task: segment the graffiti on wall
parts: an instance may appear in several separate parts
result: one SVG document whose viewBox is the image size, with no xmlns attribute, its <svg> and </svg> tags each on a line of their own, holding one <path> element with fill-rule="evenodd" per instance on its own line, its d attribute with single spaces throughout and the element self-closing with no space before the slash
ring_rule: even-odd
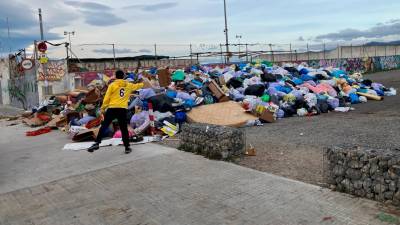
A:
<svg viewBox="0 0 400 225">
<path fill-rule="evenodd" d="M 20 103 L 20 105 L 23 109 L 27 109 L 26 104 L 26 96 L 24 90 L 17 84 L 20 82 L 16 83 L 14 79 L 14 81 L 9 82 L 8 86 L 8 90 L 11 102 L 13 102 L 13 100 L 15 100 Z"/>
<path fill-rule="evenodd" d="M 40 65 L 38 69 L 38 80 L 41 81 L 46 81 L 44 80 L 51 81 L 60 81 L 65 75 L 67 71 L 66 68 L 67 68 L 65 60 L 58 60 L 56 61 L 50 61 L 46 64 L 44 65 Z M 46 67 L 47 74 L 44 73 L 44 68 Z"/>
<path fill-rule="evenodd" d="M 389 56 L 385 57 L 374 57 L 373 60 L 374 67 L 378 70 L 385 70 L 400 69 L 400 56 Z"/>
<path fill-rule="evenodd" d="M 388 56 L 386 57 L 380 57 L 358 58 L 338 59 L 316 60 L 311 60 L 307 62 L 302 61 L 292 62 L 299 64 L 305 63 L 314 68 L 324 68 L 328 67 L 339 68 L 346 71 L 350 73 L 357 72 L 372 72 L 383 71 L 387 70 L 400 69 L 400 56 Z M 285 62 L 281 64 L 283 65 L 290 62 Z"/>
<path fill-rule="evenodd" d="M 106 71 L 98 72 L 83 72 L 77 73 L 75 74 L 75 78 L 79 78 L 82 79 L 83 83 L 84 87 L 85 86 L 89 85 L 92 81 L 97 80 L 102 80 L 102 78 L 104 75 L 110 77 L 112 77 L 114 73 L 114 71 L 112 70 L 104 70 Z"/>
</svg>

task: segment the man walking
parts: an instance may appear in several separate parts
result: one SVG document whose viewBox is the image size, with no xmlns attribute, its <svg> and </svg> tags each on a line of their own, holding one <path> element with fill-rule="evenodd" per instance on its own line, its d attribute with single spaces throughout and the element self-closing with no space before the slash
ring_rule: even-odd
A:
<svg viewBox="0 0 400 225">
<path fill-rule="evenodd" d="M 105 131 L 110 125 L 114 119 L 117 119 L 121 130 L 123 143 L 125 147 L 125 153 L 128 154 L 132 151 L 130 147 L 129 140 L 129 134 L 127 126 L 127 122 L 126 118 L 127 114 L 128 102 L 130 98 L 130 94 L 134 91 L 138 90 L 144 87 L 151 87 L 148 81 L 145 80 L 144 82 L 135 84 L 129 82 L 125 80 L 123 80 L 125 75 L 123 71 L 119 70 L 115 73 L 116 79 L 113 83 L 110 84 L 106 92 L 101 109 L 103 113 L 106 110 L 105 114 L 104 119 L 102 123 L 97 137 L 94 144 L 89 148 L 88 147 L 88 152 L 93 152 L 98 149 L 103 137 Z"/>
</svg>

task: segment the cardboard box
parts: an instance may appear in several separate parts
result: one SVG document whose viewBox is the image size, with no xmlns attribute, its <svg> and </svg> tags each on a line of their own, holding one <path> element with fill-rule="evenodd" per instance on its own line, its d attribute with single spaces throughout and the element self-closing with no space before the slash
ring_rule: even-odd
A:
<svg viewBox="0 0 400 225">
<path fill-rule="evenodd" d="M 258 115 L 259 119 L 266 122 L 273 123 L 276 121 L 276 118 L 274 113 L 269 111 L 270 110 L 265 110 L 260 114 Z"/>
<path fill-rule="evenodd" d="M 160 69 L 162 70 L 158 70 L 158 77 L 159 83 L 161 87 L 168 87 L 171 83 L 172 82 L 171 75 L 169 72 L 169 70 L 165 69 Z"/>
<path fill-rule="evenodd" d="M 216 80 L 211 80 L 211 81 L 208 86 L 213 95 L 218 99 L 218 102 L 225 102 L 230 100 L 229 98 L 218 85 L 215 81 Z"/>
<path fill-rule="evenodd" d="M 89 141 L 95 140 L 99 132 L 99 128 L 94 128 L 96 129 L 90 129 L 81 131 L 75 135 L 74 136 L 72 140 L 76 142 Z"/>
<path fill-rule="evenodd" d="M 61 115 L 58 115 L 48 123 L 47 126 L 52 128 L 61 127 L 65 126 L 67 123 L 67 119 Z"/>
</svg>

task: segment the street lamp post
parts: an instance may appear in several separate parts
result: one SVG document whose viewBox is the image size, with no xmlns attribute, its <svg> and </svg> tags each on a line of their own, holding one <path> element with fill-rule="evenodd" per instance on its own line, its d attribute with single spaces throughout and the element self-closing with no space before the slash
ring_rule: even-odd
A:
<svg viewBox="0 0 400 225">
<path fill-rule="evenodd" d="M 69 39 L 69 44 L 70 54 L 72 58 L 72 53 L 73 55 L 72 50 L 71 35 L 73 36 L 75 35 L 75 31 L 67 32 L 69 31 L 64 31 L 64 35 L 66 36 L 67 34 Z"/>
<path fill-rule="evenodd" d="M 224 31 L 226 40 L 226 45 L 227 59 L 227 63 L 229 63 L 229 44 L 228 31 L 227 14 L 226 0 L 224 0 L 224 11 L 225 23 L 225 27 Z"/>
</svg>

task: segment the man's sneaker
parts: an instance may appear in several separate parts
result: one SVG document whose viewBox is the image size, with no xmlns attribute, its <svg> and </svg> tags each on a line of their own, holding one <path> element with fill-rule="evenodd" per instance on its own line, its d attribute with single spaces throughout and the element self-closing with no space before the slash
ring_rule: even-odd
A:
<svg viewBox="0 0 400 225">
<path fill-rule="evenodd" d="M 132 149 L 129 147 L 125 147 L 125 154 L 128 154 L 132 152 Z"/>
<path fill-rule="evenodd" d="M 97 143 L 93 144 L 92 146 L 87 149 L 88 152 L 93 153 L 94 151 L 99 149 L 99 144 Z"/>
</svg>

